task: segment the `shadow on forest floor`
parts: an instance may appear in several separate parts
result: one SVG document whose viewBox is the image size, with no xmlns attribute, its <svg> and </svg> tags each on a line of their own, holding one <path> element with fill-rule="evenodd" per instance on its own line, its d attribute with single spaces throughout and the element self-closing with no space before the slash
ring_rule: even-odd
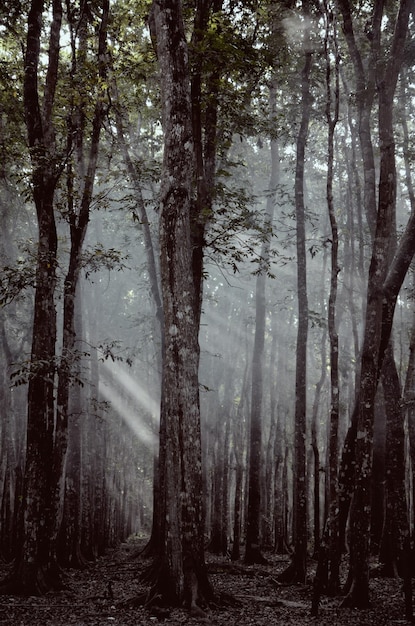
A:
<svg viewBox="0 0 415 626">
<path fill-rule="evenodd" d="M 0 596 L 0 626 L 103 626 L 109 624 L 120 626 L 145 626 L 162 622 L 175 626 L 185 624 L 211 624 L 215 626 L 265 626 L 280 625 L 299 626 L 311 624 L 322 626 L 390 626 L 409 623 L 404 618 L 404 604 L 400 580 L 375 578 L 371 580 L 372 609 L 363 611 L 339 608 L 341 598 L 322 598 L 319 618 L 310 618 L 312 585 L 282 586 L 276 580 L 277 575 L 286 567 L 288 559 L 277 555 L 267 554 L 269 565 L 246 566 L 241 562 L 233 563 L 223 558 L 206 554 L 212 583 L 216 591 L 233 595 L 238 601 L 237 606 L 218 607 L 209 612 L 209 618 L 191 618 L 186 610 L 172 609 L 167 619 L 161 620 L 142 606 L 128 606 L 128 600 L 146 591 L 138 577 L 148 562 L 139 557 L 133 560 L 129 556 L 137 548 L 138 540 L 130 540 L 83 571 L 70 570 L 66 572 L 67 589 L 40 597 Z M 0 565 L 0 577 L 6 573 L 7 568 Z"/>
</svg>

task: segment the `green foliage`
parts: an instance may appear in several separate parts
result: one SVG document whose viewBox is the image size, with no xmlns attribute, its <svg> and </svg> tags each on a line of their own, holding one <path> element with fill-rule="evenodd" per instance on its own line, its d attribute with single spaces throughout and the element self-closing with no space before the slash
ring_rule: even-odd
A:
<svg viewBox="0 0 415 626">
<path fill-rule="evenodd" d="M 109 28 L 110 32 L 110 48 L 112 68 L 116 78 L 118 90 L 120 94 L 120 102 L 113 105 L 122 107 L 126 130 L 132 131 L 142 127 L 144 132 L 140 140 L 147 144 L 145 133 L 149 125 L 153 124 L 160 120 L 160 108 L 156 58 L 146 25 L 146 19 L 152 2 L 144 0 L 137 2 L 130 0 L 120 0 L 113 3 L 111 11 L 112 17 Z"/>
<path fill-rule="evenodd" d="M 18 259 L 14 265 L 6 265 L 2 267 L 0 278 L 0 306 L 4 306 L 24 296 L 27 289 L 35 287 L 35 266 L 32 259 Z"/>
<path fill-rule="evenodd" d="M 89 247 L 83 252 L 82 259 L 82 267 L 84 268 L 86 278 L 89 278 L 91 274 L 96 273 L 103 269 L 121 271 L 128 266 L 123 262 L 128 259 L 128 255 L 114 248 L 109 248 L 105 249 L 101 243 L 97 243 L 94 247 Z"/>
<path fill-rule="evenodd" d="M 23 110 L 22 75 L 22 51 L 16 32 L 11 33 L 8 28 L 0 26 L 0 37 L 1 41 L 0 50 L 0 177 L 21 172 L 25 157 L 25 150 L 21 147 L 25 145 L 25 131 Z M 16 28 L 21 29 L 21 25 L 15 24 Z"/>
<path fill-rule="evenodd" d="M 58 373 L 60 369 L 66 368 L 69 374 L 69 384 L 83 387 L 88 379 L 88 371 L 85 367 L 85 376 L 82 376 L 82 363 L 85 359 L 89 359 L 91 355 L 90 352 L 74 349 L 68 354 L 48 360 L 32 360 L 28 359 L 15 364 L 10 376 L 11 383 L 14 388 L 28 383 L 30 379 L 41 374 L 48 376 Z M 75 364 L 78 364 L 75 369 Z"/>
</svg>

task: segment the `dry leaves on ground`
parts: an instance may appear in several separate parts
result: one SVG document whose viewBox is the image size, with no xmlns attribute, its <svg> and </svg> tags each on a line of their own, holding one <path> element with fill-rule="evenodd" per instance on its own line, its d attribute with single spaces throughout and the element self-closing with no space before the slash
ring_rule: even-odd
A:
<svg viewBox="0 0 415 626">
<path fill-rule="evenodd" d="M 320 626 L 394 626 L 406 624 L 400 580 L 376 578 L 371 580 L 372 608 L 364 611 L 340 608 L 341 598 L 322 598 L 319 617 L 311 618 L 310 613 L 312 589 L 311 585 L 281 586 L 275 578 L 286 566 L 288 560 L 277 555 L 267 555 L 270 565 L 250 566 L 207 555 L 211 579 L 216 592 L 233 596 L 238 601 L 230 606 L 219 606 L 210 610 L 207 618 L 194 618 L 185 609 L 171 609 L 167 617 L 142 606 L 131 606 L 128 600 L 144 593 L 146 589 L 140 581 L 140 573 L 148 563 L 139 557 L 131 560 L 131 555 L 137 546 L 137 540 L 132 540 L 113 550 L 83 571 L 68 570 L 66 590 L 41 597 L 0 596 L 0 626 L 110 626 L 148 626 L 152 624 L 164 623 L 172 626 L 204 624 L 215 626 L 269 626 L 273 625 L 298 626 L 313 624 Z M 6 574 L 6 567 L 0 573 Z"/>
</svg>

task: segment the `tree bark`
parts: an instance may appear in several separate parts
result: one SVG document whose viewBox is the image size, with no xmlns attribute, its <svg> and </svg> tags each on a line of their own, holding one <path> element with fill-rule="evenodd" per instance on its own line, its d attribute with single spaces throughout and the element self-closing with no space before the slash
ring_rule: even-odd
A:
<svg viewBox="0 0 415 626">
<path fill-rule="evenodd" d="M 160 481 L 162 500 L 163 530 L 163 543 L 159 557 L 159 573 L 151 594 L 161 594 L 169 603 L 178 604 L 186 602 L 194 613 L 199 613 L 201 602 L 211 600 L 212 593 L 204 560 L 204 532 L 203 521 L 201 447 L 198 372 L 199 360 L 197 298 L 193 277 L 190 223 L 193 171 L 193 146 L 191 120 L 190 78 L 181 4 L 178 0 L 154 1 L 152 8 L 160 69 L 164 139 L 164 153 L 160 200 L 160 262 L 164 317 L 165 349 L 163 367 L 162 402 L 165 424 L 165 465 L 161 468 Z"/>
<path fill-rule="evenodd" d="M 304 64 L 301 76 L 302 102 L 302 117 L 297 142 L 295 186 L 296 232 L 297 255 L 298 327 L 297 335 L 296 362 L 295 405 L 294 444 L 293 497 L 294 535 L 294 552 L 291 565 L 279 576 L 280 581 L 299 582 L 304 583 L 306 579 L 307 535 L 306 452 L 305 448 L 306 430 L 306 378 L 308 323 L 308 308 L 305 236 L 305 216 L 304 185 L 305 153 L 311 109 L 310 76 L 312 61 L 312 54 L 309 43 L 309 29 L 304 28 Z M 308 2 L 303 2 L 305 17 L 308 13 Z"/>
<path fill-rule="evenodd" d="M 32 170 L 32 185 L 38 223 L 38 244 L 32 344 L 28 396 L 27 443 L 21 518 L 19 529 L 19 550 L 9 587 L 21 593 L 36 594 L 43 593 L 59 583 L 53 545 L 50 540 L 50 533 L 53 526 L 51 511 L 53 483 L 51 479 L 50 462 L 53 455 L 55 356 L 56 330 L 56 313 L 54 300 L 57 260 L 57 237 L 54 210 L 54 196 L 59 174 L 55 165 L 53 124 L 51 118 L 56 89 L 62 9 L 60 0 L 54 0 L 52 8 L 53 13 L 50 32 L 49 53 L 43 104 L 41 109 L 38 87 L 38 76 L 43 4 L 43 0 L 33 0 L 29 9 L 24 75 L 24 107 Z"/>
<path fill-rule="evenodd" d="M 399 7 L 393 40 L 383 76 L 379 83 L 379 135 L 381 155 L 377 220 L 368 281 L 366 324 L 362 349 L 361 376 L 359 395 L 359 409 L 356 442 L 356 464 L 355 485 L 351 515 L 351 538 L 350 553 L 351 587 L 343 605 L 363 608 L 369 606 L 369 573 L 368 569 L 370 524 L 370 497 L 374 410 L 375 395 L 385 351 L 389 341 L 393 316 L 390 312 L 387 274 L 388 268 L 390 236 L 394 232 L 395 218 L 396 187 L 395 155 L 392 117 L 393 109 L 393 99 L 403 54 L 411 3 L 407 0 L 402 0 Z M 399 254 L 403 253 L 401 242 Z"/>
<path fill-rule="evenodd" d="M 336 594 L 340 587 L 339 575 L 340 557 L 338 506 L 338 449 L 339 399 L 339 374 L 338 359 L 339 347 L 338 332 L 336 320 L 336 309 L 339 267 L 338 262 L 338 249 L 339 245 L 338 228 L 333 199 L 334 137 L 335 130 L 339 116 L 339 57 L 336 25 L 332 23 L 327 3 L 325 3 L 326 28 L 325 33 L 326 91 L 326 118 L 328 126 L 328 135 L 326 196 L 331 233 L 331 257 L 330 290 L 328 306 L 328 329 L 330 344 L 330 371 L 331 395 L 328 446 L 327 487 L 327 509 L 328 513 L 322 542 L 320 548 L 318 563 L 314 584 L 312 614 L 317 616 L 319 599 L 322 589 L 326 586 L 330 594 Z M 330 53 L 335 56 L 335 66 L 334 89 L 332 83 Z M 333 50 L 329 50 L 329 40 L 333 41 Z"/>
</svg>

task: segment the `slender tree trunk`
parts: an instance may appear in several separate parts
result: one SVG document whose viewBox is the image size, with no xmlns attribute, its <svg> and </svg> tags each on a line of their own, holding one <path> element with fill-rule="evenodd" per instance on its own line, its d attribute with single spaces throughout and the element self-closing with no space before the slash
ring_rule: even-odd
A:
<svg viewBox="0 0 415 626">
<path fill-rule="evenodd" d="M 117 131 L 117 137 L 128 173 L 134 185 L 136 204 L 143 234 L 144 245 L 146 254 L 146 260 L 151 292 L 156 312 L 157 330 L 160 340 L 160 349 L 156 355 L 160 377 L 161 381 L 162 359 L 164 349 L 162 301 L 160 292 L 158 271 L 148 215 L 145 204 L 138 166 L 132 159 L 125 135 L 123 114 L 121 101 L 115 76 L 111 78 L 111 89 L 115 103 L 115 116 Z M 160 496 L 159 483 L 159 465 L 164 462 L 159 460 L 159 454 L 164 452 L 162 447 L 154 451 L 153 468 L 153 518 L 150 538 L 145 548 L 134 553 L 133 556 L 141 555 L 147 557 L 157 554 L 161 539 L 160 515 L 159 500 Z M 159 425 L 160 430 L 164 430 L 164 424 Z"/>
<path fill-rule="evenodd" d="M 260 551 L 261 482 L 262 452 L 262 408 L 263 386 L 263 358 L 265 334 L 266 310 L 266 280 L 269 264 L 270 246 L 275 200 L 275 192 L 278 181 L 279 160 L 278 145 L 276 139 L 271 139 L 271 171 L 269 192 L 264 220 L 264 241 L 261 248 L 258 271 L 256 282 L 255 309 L 255 333 L 252 364 L 252 380 L 249 459 L 249 481 L 247 527 L 245 562 L 250 563 L 262 563 L 266 562 Z M 271 85 L 269 98 L 271 123 L 275 124 L 276 104 L 276 82 L 274 78 Z"/>
<path fill-rule="evenodd" d="M 234 437 L 233 454 L 235 462 L 235 485 L 234 508 L 233 543 L 231 554 L 231 559 L 234 561 L 240 559 L 240 550 L 242 523 L 243 516 L 242 507 L 243 498 L 244 466 L 243 454 L 244 446 L 244 438 L 243 418 L 247 397 L 249 390 L 249 373 L 248 358 L 246 362 L 240 395 L 240 399 L 236 413 L 234 427 Z"/>
<path fill-rule="evenodd" d="M 274 520 L 275 498 L 276 485 L 274 481 L 276 476 L 277 468 L 276 469 L 277 461 L 275 457 L 277 426 L 277 405 L 278 393 L 277 389 L 278 385 L 277 380 L 276 361 L 278 349 L 278 339 L 277 335 L 278 321 L 278 312 L 275 306 L 272 311 L 271 320 L 271 328 L 272 336 L 269 361 L 268 381 L 270 401 L 270 425 L 266 456 L 266 462 L 264 484 L 264 515 L 262 536 L 263 544 L 269 549 L 275 546 Z"/>
<path fill-rule="evenodd" d="M 0 405 L 2 409 L 2 422 L 0 432 L 0 455 L 1 460 L 0 483 L 0 558 L 10 562 L 15 555 L 16 548 L 15 541 L 14 515 L 17 498 L 15 499 L 17 462 L 15 447 L 13 441 L 13 424 L 9 369 L 13 361 L 13 356 L 7 339 L 3 313 L 0 313 L 0 357 L 1 361 L 0 368 Z"/>
<path fill-rule="evenodd" d="M 315 396 L 313 406 L 311 428 L 311 445 L 313 452 L 314 481 L 313 484 L 313 516 L 314 522 L 313 526 L 314 546 L 314 559 L 318 556 L 320 544 L 320 476 L 321 472 L 320 461 L 320 454 L 318 442 L 318 412 L 322 390 L 326 380 L 327 370 L 326 347 L 327 332 L 324 329 L 321 342 L 321 371 L 320 378 L 316 385 Z"/>
<path fill-rule="evenodd" d="M 314 590 L 312 611 L 313 615 L 317 615 L 320 591 L 326 586 L 331 594 L 337 593 L 340 587 L 339 574 L 340 558 L 337 475 L 338 471 L 338 435 L 339 413 L 339 374 L 338 361 L 339 345 L 336 318 L 336 307 L 339 269 L 338 260 L 338 249 L 339 243 L 338 230 L 333 197 L 334 139 L 335 130 L 339 115 L 339 57 L 336 26 L 330 18 L 330 10 L 325 2 L 326 29 L 325 34 L 326 89 L 326 116 L 328 127 L 328 148 L 326 193 L 331 232 L 331 257 L 330 290 L 328 306 L 328 328 L 330 343 L 330 371 L 331 395 L 328 446 L 327 483 L 327 505 L 328 517 L 320 550 L 318 565 L 314 582 Z M 334 54 L 335 60 L 334 90 L 332 83 L 330 53 Z M 333 40 L 333 50 L 329 49 L 329 40 Z"/>
<path fill-rule="evenodd" d="M 298 319 L 296 362 L 294 448 L 293 498 L 294 532 L 294 552 L 291 565 L 278 577 L 283 581 L 304 583 L 306 579 L 307 535 L 306 453 L 305 449 L 306 429 L 306 377 L 308 322 L 308 306 L 306 264 L 305 229 L 304 174 L 305 152 L 311 108 L 310 81 L 310 76 L 312 61 L 312 54 L 309 47 L 309 31 L 305 28 L 304 39 L 305 61 L 301 76 L 302 84 L 302 115 L 299 133 L 297 140 L 297 151 L 295 185 L 297 264 Z M 308 2 L 303 2 L 306 15 L 308 11 Z"/>
<path fill-rule="evenodd" d="M 82 190 L 79 212 L 74 209 L 74 198 L 68 198 L 71 245 L 69 263 L 64 285 L 63 308 L 63 332 L 62 351 L 58 373 L 57 401 L 54 440 L 53 472 L 55 484 L 54 489 L 54 525 L 50 535 L 52 540 L 55 545 L 62 519 L 66 454 L 68 442 L 68 412 L 71 382 L 74 366 L 78 359 L 75 350 L 76 335 L 75 324 L 75 303 L 77 287 L 82 263 L 81 253 L 88 226 L 90 209 L 93 194 L 94 180 L 97 166 L 100 136 L 105 113 L 104 101 L 100 92 L 96 102 L 93 120 L 89 151 L 84 179 L 79 183 Z M 106 77 L 106 65 L 107 27 L 109 8 L 109 0 L 104 0 L 99 34 L 98 57 L 99 78 L 104 81 Z"/>
<path fill-rule="evenodd" d="M 347 43 L 355 74 L 356 103 L 358 115 L 358 129 L 360 145 L 363 162 L 364 188 L 363 192 L 366 217 L 370 232 L 373 239 L 375 233 L 377 214 L 376 205 L 376 176 L 375 161 L 372 141 L 371 120 L 371 115 L 374 98 L 376 94 L 376 65 L 379 54 L 380 42 L 381 22 L 383 10 L 383 1 L 376 2 L 372 18 L 371 41 L 368 57 L 365 64 L 356 41 L 351 8 L 349 0 L 337 0 L 343 19 L 343 30 Z"/>
<path fill-rule="evenodd" d="M 83 404 L 87 400 L 83 391 L 85 368 L 85 359 L 79 354 L 73 367 L 73 375 L 77 380 L 70 385 L 70 392 L 68 406 L 68 446 L 66 462 L 64 502 L 63 516 L 59 531 L 59 550 L 58 554 L 59 562 L 74 568 L 82 568 L 87 564 L 81 549 L 81 541 L 83 493 L 83 484 L 84 464 L 82 450 L 82 426 L 86 417 Z M 81 301 L 81 284 L 78 285 L 75 301 L 75 313 L 74 328 L 77 340 L 74 348 L 82 345 L 83 337 Z"/>
</svg>

